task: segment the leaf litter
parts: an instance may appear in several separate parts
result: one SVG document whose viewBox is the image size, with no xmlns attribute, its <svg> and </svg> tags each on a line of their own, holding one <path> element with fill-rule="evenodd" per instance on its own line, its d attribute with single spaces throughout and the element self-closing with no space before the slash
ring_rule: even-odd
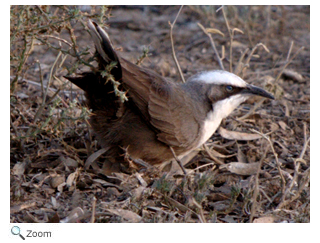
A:
<svg viewBox="0 0 320 243">
<path fill-rule="evenodd" d="M 188 175 L 184 177 L 175 162 L 156 167 L 147 166 L 141 161 L 118 165 L 117 172 L 110 175 L 104 152 L 95 139 L 87 120 L 90 113 L 83 104 L 83 94 L 63 79 L 64 75 L 88 68 L 94 49 L 89 37 L 82 25 L 84 16 L 99 17 L 111 25 L 108 31 L 116 47 L 121 47 L 123 56 L 133 61 L 139 59 L 139 63 L 173 79 L 179 78 L 172 57 L 168 22 L 179 10 L 180 6 L 145 6 L 149 9 L 147 17 L 141 14 L 142 9 L 135 6 L 114 7 L 103 12 L 100 6 L 91 7 L 89 12 L 79 12 L 75 6 L 11 6 L 11 12 L 32 13 L 42 11 L 40 15 L 28 15 L 23 31 L 19 31 L 16 18 L 11 19 L 11 36 L 10 157 L 10 223 L 29 222 L 197 222 L 310 222 L 310 62 L 309 29 L 310 11 L 308 6 L 252 6 L 222 7 L 229 26 L 227 26 L 221 12 L 215 12 L 215 7 L 186 6 L 182 9 L 173 32 L 177 58 L 186 77 L 200 71 L 230 66 L 230 46 L 232 47 L 232 58 L 235 72 L 249 82 L 265 88 L 275 94 L 276 100 L 272 101 L 253 99 L 242 105 L 222 122 L 220 130 L 202 147 L 183 161 Z M 65 25 L 48 25 L 44 13 L 53 13 L 46 17 L 62 19 Z M 141 56 L 142 44 L 149 45 L 149 54 Z M 216 51 L 224 55 L 215 55 L 211 41 L 216 45 Z M 200 25 L 211 35 L 211 39 L 200 29 Z M 128 16 L 130 23 L 122 20 L 122 16 Z M 234 36 L 230 45 L 229 33 Z M 264 15 L 264 11 L 270 11 L 268 17 Z M 110 11 L 114 17 L 108 20 Z M 253 13 L 261 13 L 257 19 Z M 291 18 L 295 13 L 300 13 L 297 17 Z M 74 43 L 74 49 L 70 48 L 70 43 Z M 234 13 L 233 8 L 241 10 Z M 208 9 L 210 17 L 206 18 Z"/>
</svg>

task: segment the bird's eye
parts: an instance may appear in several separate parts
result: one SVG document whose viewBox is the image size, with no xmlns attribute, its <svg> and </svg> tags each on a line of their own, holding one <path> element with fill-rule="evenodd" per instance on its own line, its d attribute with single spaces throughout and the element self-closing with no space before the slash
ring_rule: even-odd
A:
<svg viewBox="0 0 320 243">
<path fill-rule="evenodd" d="M 233 87 L 229 85 L 228 85 L 224 88 L 226 88 L 226 91 L 231 92 L 233 91 Z"/>
</svg>

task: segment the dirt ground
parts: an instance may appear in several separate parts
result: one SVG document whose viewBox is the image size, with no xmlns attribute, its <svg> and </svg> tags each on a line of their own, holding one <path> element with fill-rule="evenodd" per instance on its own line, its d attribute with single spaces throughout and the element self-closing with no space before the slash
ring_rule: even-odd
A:
<svg viewBox="0 0 320 243">
<path fill-rule="evenodd" d="M 184 6 L 173 28 L 173 39 L 175 52 L 185 78 L 204 70 L 221 69 L 209 38 L 199 26 L 200 23 L 211 35 L 225 69 L 236 73 L 249 83 L 262 87 L 274 94 L 276 100 L 253 98 L 243 104 L 222 122 L 220 130 L 184 164 L 188 174 L 185 178 L 176 168 L 174 163 L 160 167 L 144 167 L 133 163 L 125 164 L 126 170 L 107 175 L 102 172 L 106 158 L 96 152 L 101 149 L 94 136 L 87 121 L 90 112 L 85 107 L 81 91 L 71 85 L 63 76 L 89 69 L 88 64 L 96 65 L 93 59 L 94 47 L 90 37 L 84 26 L 88 17 L 104 24 L 111 39 L 121 56 L 154 70 L 164 76 L 179 81 L 179 73 L 173 60 L 169 24 L 174 22 L 180 6 L 116 6 L 109 8 L 82 6 L 79 13 L 75 7 L 25 6 L 11 6 L 11 34 L 10 159 L 10 223 L 29 222 L 221 222 L 310 222 L 310 6 L 225 6 L 223 10 L 216 12 L 219 6 Z M 89 161 L 93 162 L 89 168 L 84 167 Z"/>
</svg>

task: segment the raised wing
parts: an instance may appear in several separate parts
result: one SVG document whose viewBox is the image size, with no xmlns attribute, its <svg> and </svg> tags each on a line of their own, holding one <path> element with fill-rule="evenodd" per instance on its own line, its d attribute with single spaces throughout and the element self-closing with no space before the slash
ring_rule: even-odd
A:
<svg viewBox="0 0 320 243">
<path fill-rule="evenodd" d="M 170 82 L 158 74 L 148 69 L 136 65 L 118 56 L 113 48 L 106 32 L 97 25 L 89 21 L 88 25 L 97 50 L 101 57 L 101 61 L 107 64 L 113 61 L 121 62 L 116 73 L 120 79 L 121 86 L 125 88 L 130 99 L 149 125 L 154 129 L 157 134 L 158 139 L 170 146 L 177 146 L 186 147 L 190 146 L 190 142 L 196 139 L 199 133 L 199 125 L 192 112 L 192 105 L 189 99 L 184 99 L 188 94 L 179 87 L 179 84 Z M 118 74 L 121 69 L 121 75 Z"/>
</svg>

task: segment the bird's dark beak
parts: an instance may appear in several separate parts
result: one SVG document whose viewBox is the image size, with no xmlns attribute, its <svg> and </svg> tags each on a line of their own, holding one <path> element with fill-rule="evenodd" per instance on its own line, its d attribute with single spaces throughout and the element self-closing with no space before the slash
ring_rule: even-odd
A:
<svg viewBox="0 0 320 243">
<path fill-rule="evenodd" d="M 252 85 L 249 84 L 243 91 L 245 93 L 247 93 L 260 96 L 271 99 L 274 99 L 274 96 L 268 92 L 261 88 L 256 86 Z"/>
</svg>

